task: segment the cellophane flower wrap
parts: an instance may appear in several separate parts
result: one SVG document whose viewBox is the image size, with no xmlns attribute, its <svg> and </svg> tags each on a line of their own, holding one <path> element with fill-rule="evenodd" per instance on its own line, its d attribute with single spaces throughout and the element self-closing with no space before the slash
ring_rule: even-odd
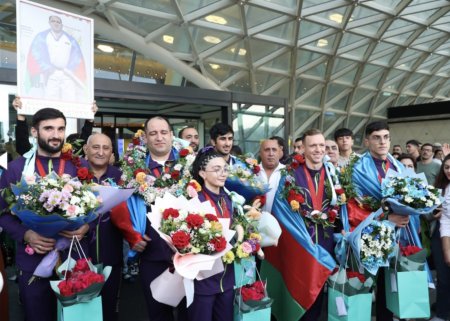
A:
<svg viewBox="0 0 450 321">
<path fill-rule="evenodd" d="M 249 201 L 260 195 L 267 193 L 269 189 L 269 185 L 264 183 L 264 182 L 258 174 L 261 169 L 256 159 L 249 155 L 247 156 L 240 156 L 236 158 L 236 162 L 231 166 L 229 176 L 226 181 L 225 186 L 228 190 L 237 192 Z"/>
<path fill-rule="evenodd" d="M 391 267 L 397 269 L 395 270 L 399 272 L 414 271 L 424 271 L 425 269 L 427 254 L 427 250 L 413 245 L 399 245 L 397 255 L 394 259 L 391 260 Z"/>
<path fill-rule="evenodd" d="M 176 197 L 170 194 L 165 194 L 163 198 L 157 197 L 147 216 L 152 226 L 175 253 L 173 260 L 175 271 L 184 278 L 183 283 L 188 306 L 193 302 L 194 286 L 193 279 L 201 280 L 224 271 L 224 266 L 220 258 L 233 247 L 229 243 L 235 233 L 230 228 L 230 218 L 217 218 L 214 208 L 209 201 L 201 202 L 197 197 L 188 200 L 185 196 Z M 164 291 L 181 291 L 178 289 L 164 289 Z M 154 297 L 159 295 L 154 293 Z"/>
<path fill-rule="evenodd" d="M 417 215 L 430 213 L 441 204 L 440 190 L 431 185 L 429 185 L 423 172 L 418 174 L 417 174 L 410 170 L 406 170 L 400 174 L 389 169 L 384 180 L 382 180 L 382 194 L 385 203 L 387 203 L 393 213 L 405 215 Z"/>
<path fill-rule="evenodd" d="M 90 259 L 82 258 L 77 260 L 70 259 L 68 260 L 70 270 L 66 271 L 61 270 L 65 264 L 63 263 L 60 267 L 58 273 L 62 280 L 56 281 L 50 281 L 51 286 L 57 297 L 63 306 L 70 306 L 79 303 L 88 302 L 99 295 L 103 287 L 111 272 L 111 266 L 102 267 L 104 266 L 101 264 L 93 265 L 90 261 Z"/>
<path fill-rule="evenodd" d="M 373 275 L 377 274 L 378 268 L 389 266 L 389 259 L 395 255 L 395 247 L 396 243 L 395 234 L 395 225 L 387 220 L 377 220 L 383 212 L 380 208 L 377 212 L 373 212 L 350 233 L 347 235 L 347 239 L 358 262 L 360 262 L 367 271 Z"/>
<path fill-rule="evenodd" d="M 56 173 L 52 172 L 48 176 L 42 177 L 35 175 L 31 177 L 22 177 L 20 182 L 11 186 L 11 191 L 14 195 L 6 198 L 10 205 L 11 211 L 14 215 L 18 216 L 24 225 L 42 235 L 48 237 L 53 237 L 63 230 L 76 230 L 84 224 L 92 221 L 97 217 L 96 210 L 101 204 L 96 192 L 92 191 L 92 186 L 88 184 L 80 182 L 78 178 L 73 178 L 69 175 L 63 174 L 60 178 Z"/>
<path fill-rule="evenodd" d="M 353 271 L 349 269 L 343 268 L 339 269 L 333 274 L 328 278 L 328 286 L 348 296 L 368 293 L 372 290 L 374 283 L 374 279 L 370 276 L 365 275 L 357 271 Z"/>
<path fill-rule="evenodd" d="M 266 283 L 260 280 L 259 280 L 251 284 L 246 285 L 240 288 L 236 289 L 235 304 L 239 309 L 240 313 L 247 313 L 253 311 L 269 308 L 272 304 L 273 300 L 268 297 L 266 287 Z"/>
<path fill-rule="evenodd" d="M 184 195 L 188 197 L 196 197 L 195 188 L 187 190 L 186 188 L 191 181 L 192 177 L 190 172 L 195 156 L 191 147 L 182 148 L 178 151 L 179 157 L 175 164 L 171 165 L 169 170 L 157 178 L 151 174 L 148 168 L 147 160 L 148 150 L 144 140 L 145 135 L 142 130 L 138 130 L 132 141 L 128 146 L 123 158 L 120 160 L 122 173 L 121 181 L 119 185 L 125 188 L 135 188 L 138 195 L 142 197 L 147 205 L 151 204 L 155 201 L 156 197 L 162 197 L 167 193 L 177 196 Z"/>
</svg>

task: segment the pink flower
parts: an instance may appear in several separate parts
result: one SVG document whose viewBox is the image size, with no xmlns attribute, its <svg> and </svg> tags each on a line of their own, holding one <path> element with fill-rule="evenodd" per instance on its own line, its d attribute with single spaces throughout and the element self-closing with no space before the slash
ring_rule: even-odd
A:
<svg viewBox="0 0 450 321">
<path fill-rule="evenodd" d="M 251 254 L 253 251 L 253 249 L 250 243 L 246 242 L 243 242 L 241 245 L 241 247 L 243 251 L 244 252 L 248 254 Z"/>
<path fill-rule="evenodd" d="M 66 192 L 72 193 L 74 190 L 73 186 L 69 184 L 67 184 L 63 187 L 63 191 L 68 191 Z"/>
<path fill-rule="evenodd" d="M 32 176 L 25 176 L 25 180 L 28 185 L 32 185 L 35 184 L 36 180 L 36 176 L 34 175 L 30 175 Z"/>
<path fill-rule="evenodd" d="M 69 205 L 66 210 L 66 212 L 69 217 L 73 217 L 76 216 L 77 212 L 77 208 L 78 209 L 76 205 Z"/>
<path fill-rule="evenodd" d="M 187 193 L 190 198 L 194 198 L 198 196 L 198 194 L 194 187 L 193 187 L 190 185 L 188 185 L 187 188 Z"/>
</svg>

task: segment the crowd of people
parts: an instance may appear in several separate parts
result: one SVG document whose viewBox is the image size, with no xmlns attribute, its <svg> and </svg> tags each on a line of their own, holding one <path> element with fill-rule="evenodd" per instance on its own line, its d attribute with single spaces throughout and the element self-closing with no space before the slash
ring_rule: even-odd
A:
<svg viewBox="0 0 450 321">
<path fill-rule="evenodd" d="M 257 174 L 269 187 L 262 210 L 273 214 L 280 223 L 283 231 L 276 247 L 266 248 L 266 261 L 295 276 L 302 273 L 302 266 L 311 266 L 293 251 L 292 240 L 296 226 L 287 224 L 278 210 L 285 197 L 279 190 L 287 166 L 294 160 L 302 160 L 294 172 L 295 185 L 306 192 L 298 212 L 309 213 L 314 211 L 329 212 L 336 207 L 334 194 L 327 189 L 328 181 L 334 181 L 346 167 L 352 166 L 352 179 L 357 194 L 380 198 L 382 180 L 389 168 L 399 172 L 407 168 L 425 175 L 429 183 L 441 189 L 445 200 L 441 209 L 421 218 L 420 236 L 424 247 L 430 250 L 429 262 L 437 271 L 437 291 L 434 321 L 447 320 L 449 316 L 450 274 L 450 210 L 447 200 L 450 194 L 450 147 L 446 144 L 421 143 L 415 139 L 406 142 L 406 153 L 396 144 L 390 154 L 391 138 L 388 124 L 379 120 L 366 125 L 363 143 L 367 149 L 360 154 L 353 150 L 354 138 L 351 129 L 343 128 L 336 130 L 332 139 L 326 139 L 321 131 L 311 128 L 294 141 L 292 155 L 281 137 L 272 137 L 262 140 L 259 147 L 260 170 Z M 175 308 L 156 301 L 149 285 L 156 278 L 173 265 L 173 251 L 152 227 L 148 221 L 143 235 L 133 230 L 128 206 L 124 202 L 94 221 L 75 230 L 61 232 L 61 237 L 77 237 L 93 262 L 112 266 L 112 272 L 101 293 L 104 320 L 118 320 L 119 290 L 124 266 L 123 243 L 139 254 L 133 263 L 139 266 L 139 276 L 147 308 L 149 320 L 204 320 L 233 321 L 234 287 L 235 283 L 233 265 L 213 276 L 195 282 L 194 302 L 187 308 L 185 299 Z M 113 143 L 107 135 L 92 132 L 92 122 L 87 122 L 88 136 L 84 131 L 84 157 L 78 165 L 60 157 L 65 142 L 66 118 L 59 110 L 45 108 L 34 114 L 31 125 L 31 134 L 38 141 L 33 165 L 38 175 L 45 176 L 53 170 L 60 175 L 65 173 L 74 176 L 80 166 L 88 168 L 92 174 L 94 183 L 113 182 L 118 184 L 121 178 L 121 170 L 113 165 Z M 45 237 L 21 224 L 20 220 L 10 212 L 4 199 L 0 197 L 0 229 L 16 242 L 15 257 L 20 298 L 28 321 L 56 321 L 56 301 L 47 278 L 38 278 L 29 284 L 35 268 L 46 253 L 54 249 L 55 239 Z M 199 133 L 195 127 L 184 127 L 177 135 L 187 141 L 196 155 L 191 171 L 192 175 L 201 186 L 199 200 L 211 202 L 218 217 L 233 219 L 235 205 L 224 187 L 231 168 L 241 161 L 232 154 L 234 135 L 232 127 L 223 123 L 216 123 L 210 130 L 210 145 L 203 147 L 199 146 Z M 143 128 L 147 146 L 146 171 L 157 178 L 162 175 L 179 159 L 179 151 L 173 146 L 174 136 L 171 124 L 165 117 L 155 116 L 146 121 Z M 27 125 L 23 116 L 18 116 L 17 147 L 22 156 L 11 162 L 1 175 L 0 188 L 3 189 L 21 180 L 22 173 L 31 156 Z M 334 239 L 328 236 L 344 228 L 337 217 L 334 225 L 307 224 L 307 230 L 313 243 L 322 247 L 330 258 L 334 257 Z M 310 289 L 295 288 L 296 284 L 288 284 L 288 289 L 308 293 L 307 311 L 299 316 L 300 320 L 319 320 L 327 297 L 325 284 L 321 283 L 316 292 Z M 376 320 L 393 320 L 393 314 L 386 308 L 383 272 L 381 269 L 376 284 Z M 404 228 L 411 222 L 408 216 L 389 213 L 386 218 L 398 228 Z M 362 221 L 356 219 L 349 222 L 355 228 Z M 32 248 L 34 255 L 26 254 L 26 247 Z M 13 104 L 20 110 L 20 100 L 16 99 Z M 252 200 L 247 200 L 247 204 L 256 206 Z"/>
</svg>

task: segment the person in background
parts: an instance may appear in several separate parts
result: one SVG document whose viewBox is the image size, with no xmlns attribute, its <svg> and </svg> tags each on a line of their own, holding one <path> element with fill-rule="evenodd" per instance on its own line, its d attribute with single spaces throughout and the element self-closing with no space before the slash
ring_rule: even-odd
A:
<svg viewBox="0 0 450 321">
<path fill-rule="evenodd" d="M 406 149 L 407 153 L 416 159 L 416 162 L 420 160 L 420 147 L 421 143 L 417 140 L 413 139 L 406 142 Z"/>
<path fill-rule="evenodd" d="M 396 152 L 393 152 L 391 155 L 396 159 L 397 159 L 402 155 Z"/>
<path fill-rule="evenodd" d="M 280 159 L 280 163 L 282 164 L 286 164 L 290 162 L 290 156 L 288 150 L 288 146 L 287 146 L 285 141 L 282 137 L 278 136 L 273 136 L 268 139 L 272 140 L 276 140 L 278 143 L 278 144 L 282 149 L 282 154 Z"/>
<path fill-rule="evenodd" d="M 301 137 L 297 137 L 294 142 L 294 154 L 300 154 L 302 155 L 304 151 L 303 144 L 303 138 Z"/>
<path fill-rule="evenodd" d="M 200 281 L 195 279 L 194 284 L 194 297 L 193 302 L 187 309 L 188 321 L 233 321 L 234 283 L 235 285 L 234 266 L 232 263 L 225 266 L 223 271 Z M 192 167 L 192 174 L 194 179 L 201 185 L 202 189 L 199 193 L 198 197 L 201 202 L 209 201 L 215 210 L 215 215 L 219 218 L 230 218 L 230 225 L 233 219 L 233 205 L 231 199 L 224 189 L 224 185 L 229 173 L 229 166 L 224 159 L 222 154 L 217 152 L 211 147 L 206 147 L 200 151 L 195 160 Z"/>
<path fill-rule="evenodd" d="M 99 216 L 97 220 L 90 225 L 90 231 L 88 236 L 89 242 L 89 254 L 94 264 L 103 263 L 104 266 L 112 266 L 112 271 L 101 292 L 102 299 L 103 321 L 118 321 L 118 300 L 121 276 L 122 256 L 122 245 L 123 239 L 121 233 L 113 224 L 110 218 L 110 211 Z M 111 140 L 106 134 L 95 133 L 88 137 L 86 144 L 83 147 L 91 171 L 94 177 L 92 182 L 102 185 L 113 185 L 119 182 L 122 174 L 119 169 L 109 164 L 109 161 L 113 152 L 113 148 Z"/>
<path fill-rule="evenodd" d="M 189 146 L 190 145 L 195 153 L 198 151 L 199 147 L 199 136 L 198 132 L 196 128 L 192 126 L 187 126 L 180 130 L 178 134 L 178 137 L 182 139 L 190 142 Z"/>
<path fill-rule="evenodd" d="M 32 147 L 29 141 L 29 129 L 26 121 L 26 117 L 20 114 L 20 110 L 22 107 L 20 97 L 16 96 L 12 104 L 17 113 L 16 126 L 16 150 L 18 154 L 23 155 L 32 148 Z M 66 141 L 72 143 L 79 139 L 81 143 L 79 147 L 81 149 L 83 145 L 88 138 L 92 133 L 94 122 L 93 118 L 90 120 L 86 120 L 80 134 L 72 134 L 67 136 Z M 93 103 L 92 110 L 95 115 L 98 110 L 95 100 Z"/>
<path fill-rule="evenodd" d="M 243 155 L 243 151 L 242 150 L 238 145 L 233 145 L 231 149 L 230 155 L 231 154 L 232 156 L 236 156 Z"/>
<path fill-rule="evenodd" d="M 433 161 L 433 146 L 429 143 L 424 143 L 421 148 L 421 154 L 420 161 L 417 161 L 417 173 L 424 173 L 426 177 L 429 184 L 433 184 L 441 166 L 437 161 Z"/>
<path fill-rule="evenodd" d="M 445 156 L 444 155 L 444 151 L 443 153 L 442 147 L 435 147 L 434 154 L 434 159 L 436 159 L 442 162 Z"/>
<path fill-rule="evenodd" d="M 338 163 L 339 151 L 338 146 L 336 142 L 332 140 L 326 140 L 325 143 L 325 151 L 329 158 L 329 162 L 331 162 L 335 168 L 338 168 Z"/>
<path fill-rule="evenodd" d="M 401 155 L 402 153 L 403 155 L 403 152 L 401 146 L 402 145 L 394 145 L 393 148 L 393 153 L 397 153 Z"/>
<path fill-rule="evenodd" d="M 266 201 L 261 210 L 271 213 L 272 209 L 272 205 L 276 194 L 281 176 L 281 170 L 286 166 L 280 162 L 280 156 L 283 154 L 282 147 L 277 139 L 268 139 L 261 142 L 259 152 L 261 160 L 261 170 L 258 174 L 262 179 L 265 184 L 269 184 L 270 190 L 266 194 Z"/>
<path fill-rule="evenodd" d="M 432 236 L 432 246 L 431 246 L 434 264 L 435 264 L 437 280 L 436 289 L 436 297 L 435 316 L 430 320 L 435 321 L 443 321 L 449 319 L 450 307 L 449 303 L 450 301 L 450 183 L 450 155 L 447 155 L 444 159 L 441 166 L 434 185 L 438 188 L 442 189 L 442 196 L 444 197 L 444 201 L 440 210 L 436 211 L 436 219 L 440 217 L 435 230 Z"/>
<path fill-rule="evenodd" d="M 415 173 L 416 167 L 416 162 L 414 158 L 408 154 L 402 154 L 396 159 L 406 167 L 404 168 L 407 168 L 412 169 Z"/>
<path fill-rule="evenodd" d="M 225 160 L 230 166 L 234 165 L 238 161 L 235 156 L 231 154 L 232 149 L 234 140 L 234 132 L 231 126 L 227 124 L 223 123 L 217 123 L 211 127 L 210 132 L 210 140 L 211 144 L 217 152 L 223 156 Z M 242 151 L 238 154 L 241 155 Z"/>
<path fill-rule="evenodd" d="M 352 148 L 354 144 L 354 137 L 353 133 L 350 129 L 346 128 L 340 128 L 335 131 L 334 135 L 334 139 L 338 146 L 339 150 L 339 155 L 337 165 L 341 168 L 348 166 L 350 161 L 353 156 L 360 156 L 354 152 Z"/>
</svg>

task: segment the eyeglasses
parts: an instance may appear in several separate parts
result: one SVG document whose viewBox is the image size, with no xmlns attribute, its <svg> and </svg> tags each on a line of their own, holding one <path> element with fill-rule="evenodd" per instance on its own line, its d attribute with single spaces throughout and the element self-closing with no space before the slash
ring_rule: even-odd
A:
<svg viewBox="0 0 450 321">
<path fill-rule="evenodd" d="M 206 170 L 206 169 L 203 171 L 208 172 L 213 172 L 217 174 L 218 175 L 228 174 L 230 172 L 230 168 L 228 167 L 216 167 L 218 168 L 214 168 L 211 170 Z"/>
<path fill-rule="evenodd" d="M 390 135 L 386 135 L 382 136 L 374 135 L 375 136 L 371 136 L 369 139 L 378 143 L 382 143 L 384 141 L 388 142 L 389 140 L 390 142 Z"/>
</svg>

